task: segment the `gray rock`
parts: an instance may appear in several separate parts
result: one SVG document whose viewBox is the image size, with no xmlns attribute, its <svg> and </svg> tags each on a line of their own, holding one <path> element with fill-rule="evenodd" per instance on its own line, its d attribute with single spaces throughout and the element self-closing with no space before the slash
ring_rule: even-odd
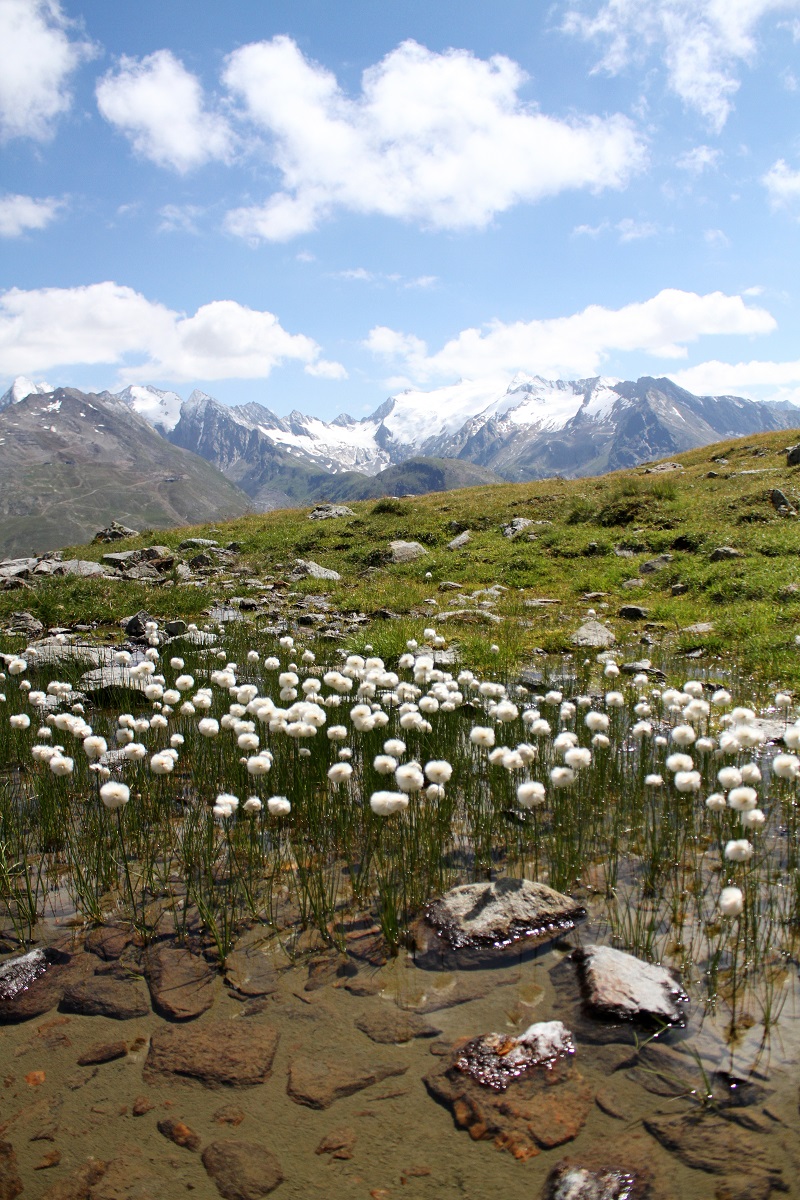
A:
<svg viewBox="0 0 800 1200">
<path fill-rule="evenodd" d="M 195 537 L 186 539 L 179 544 L 178 549 L 182 550 L 198 548 L 213 547 L 218 546 L 218 542 L 213 539 L 208 539 Z"/>
<path fill-rule="evenodd" d="M 355 515 L 353 510 L 348 507 L 343 505 L 327 504 L 319 504 L 307 515 L 307 519 L 312 520 L 323 520 L 352 515 Z"/>
<path fill-rule="evenodd" d="M 502 527 L 502 533 L 506 538 L 513 539 L 520 533 L 534 524 L 532 519 L 521 517 L 516 517 Z"/>
<path fill-rule="evenodd" d="M 30 642 L 23 655 L 31 666 L 59 666 L 65 664 L 72 664 L 95 668 L 110 663 L 113 657 L 113 650 L 107 647 L 90 646 L 72 638 L 64 642 L 57 640 L 55 636 Z"/>
<path fill-rule="evenodd" d="M 586 917 L 585 910 L 569 896 L 563 895 L 543 884 L 523 879 L 504 879 L 458 886 L 426 905 L 423 916 L 412 925 L 412 934 L 417 947 L 417 966 L 438 967 L 451 962 L 460 967 L 483 965 L 487 960 L 533 948 L 565 935 Z"/>
<path fill-rule="evenodd" d="M 784 515 L 796 515 L 796 510 L 782 490 L 775 488 L 770 492 L 770 499 L 772 504 L 776 511 Z"/>
<path fill-rule="evenodd" d="M 202 568 L 207 568 L 214 565 L 214 561 L 208 553 L 201 552 L 191 557 L 188 564 L 191 569 L 196 571 Z"/>
<path fill-rule="evenodd" d="M 670 461 L 654 465 L 645 469 L 644 474 L 659 473 L 681 472 L 685 469 L 682 464 Z"/>
<path fill-rule="evenodd" d="M 27 636 L 36 638 L 44 632 L 44 625 L 29 612 L 12 612 L 9 624 L 10 631 L 22 633 Z"/>
<path fill-rule="evenodd" d="M 3 560 L 0 564 L 0 578 L 9 579 L 14 578 L 27 579 L 38 564 L 39 559 L 33 558 L 19 558 L 21 559 Z"/>
<path fill-rule="evenodd" d="M 471 539 L 470 531 L 464 531 L 451 540 L 447 545 L 447 549 L 453 551 L 461 548 L 467 545 Z"/>
<path fill-rule="evenodd" d="M 131 617 L 123 619 L 121 623 L 123 629 L 128 636 L 132 638 L 140 638 L 145 636 L 146 630 L 146 625 L 151 619 L 150 615 L 146 610 L 141 610 Z"/>
<path fill-rule="evenodd" d="M 140 562 L 133 565 L 124 571 L 124 577 L 129 580 L 144 582 L 160 580 L 161 576 L 157 568 L 149 563 L 144 562 Z"/>
<path fill-rule="evenodd" d="M 390 553 L 390 561 L 395 564 L 402 563 L 410 563 L 428 555 L 428 551 L 418 541 L 392 540 L 389 545 Z"/>
<path fill-rule="evenodd" d="M 60 561 L 54 568 L 53 575 L 64 576 L 95 577 L 106 576 L 107 572 L 101 563 L 77 559 Z"/>
<path fill-rule="evenodd" d="M 143 692 L 149 681 L 141 676 L 134 676 L 128 668 L 116 664 L 100 667 L 87 672 L 79 679 L 78 688 L 89 696 L 110 690 L 119 689 Z"/>
<path fill-rule="evenodd" d="M 650 574 L 662 569 L 673 561 L 673 555 L 669 553 L 664 553 L 648 561 L 641 565 L 640 570 L 641 574 Z"/>
<path fill-rule="evenodd" d="M 713 550 L 710 556 L 711 563 L 745 557 L 744 552 L 733 547 L 727 546 L 720 546 Z"/>
<path fill-rule="evenodd" d="M 787 466 L 795 466 L 800 464 L 800 444 L 787 448 Z"/>
<path fill-rule="evenodd" d="M 139 537 L 139 532 L 116 521 L 112 521 L 110 525 L 96 533 L 92 540 L 96 543 L 106 543 L 127 538 Z"/>
<path fill-rule="evenodd" d="M 164 627 L 166 634 L 170 637 L 178 636 L 186 633 L 187 629 L 187 623 L 181 619 L 174 619 L 176 620 L 167 621 Z"/>
<path fill-rule="evenodd" d="M 443 612 L 437 617 L 437 621 L 453 620 L 465 624 L 479 624 L 484 623 L 497 625 L 502 623 L 502 617 L 485 609 L 473 608 L 462 608 Z"/>
<path fill-rule="evenodd" d="M 676 596 L 682 595 L 688 593 L 688 585 L 684 583 L 677 583 L 672 585 L 671 590 L 671 595 Z"/>
<path fill-rule="evenodd" d="M 341 575 L 337 571 L 323 567 L 311 560 L 307 560 L 299 558 L 295 560 L 295 564 L 293 574 L 297 576 L 314 578 L 315 579 L 337 581 L 341 579 Z"/>
<path fill-rule="evenodd" d="M 620 587 L 631 590 L 645 586 L 645 580 L 639 577 L 626 580 L 622 583 Z"/>
<path fill-rule="evenodd" d="M 463 585 L 454 581 L 446 580 L 440 582 L 438 586 L 438 591 L 452 591 L 463 590 Z"/>
<path fill-rule="evenodd" d="M 623 605 L 619 610 L 619 617 L 623 619 L 636 621 L 646 619 L 648 615 L 647 609 L 637 605 Z"/>
<path fill-rule="evenodd" d="M 582 624 L 573 635 L 571 639 L 573 645 L 595 648 L 609 647 L 615 644 L 616 638 L 613 632 L 596 620 L 588 620 Z"/>
<path fill-rule="evenodd" d="M 645 962 L 627 953 L 605 946 L 594 946 L 573 951 L 573 960 L 577 963 L 588 1008 L 594 1015 L 612 1019 L 637 1020 L 653 1024 L 684 1025 L 688 997 L 672 972 L 663 967 Z"/>
<path fill-rule="evenodd" d="M 118 569 L 125 567 L 141 560 L 142 551 L 138 550 L 128 550 L 124 551 L 107 553 L 102 556 L 102 562 L 107 564 L 113 568 Z"/>
</svg>

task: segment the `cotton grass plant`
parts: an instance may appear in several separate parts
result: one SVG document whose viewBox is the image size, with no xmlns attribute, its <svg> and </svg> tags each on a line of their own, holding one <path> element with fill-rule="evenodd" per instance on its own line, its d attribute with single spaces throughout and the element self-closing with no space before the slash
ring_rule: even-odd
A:
<svg viewBox="0 0 800 1200">
<path fill-rule="evenodd" d="M 54 885 L 68 889 L 74 909 L 89 923 L 124 916 L 146 941 L 168 913 L 180 937 L 199 930 L 223 961 L 241 929 L 255 921 L 278 929 L 290 915 L 341 947 L 348 919 L 372 913 L 392 952 L 408 941 L 410 924 L 428 898 L 457 883 L 507 874 L 541 879 L 559 889 L 588 896 L 592 913 L 612 942 L 647 958 L 672 961 L 728 1011 L 734 1029 L 744 1005 L 757 1005 L 766 1028 L 780 1009 L 773 962 L 793 951 L 800 908 L 797 807 L 800 735 L 785 691 L 774 699 L 785 729 L 779 754 L 767 748 L 754 712 L 701 678 L 666 686 L 650 668 L 626 675 L 609 653 L 575 668 L 576 688 L 542 687 L 540 694 L 514 684 L 502 672 L 438 665 L 447 639 L 431 627 L 384 658 L 367 645 L 344 647 L 327 658 L 287 636 L 276 640 L 243 626 L 223 630 L 213 647 L 191 638 L 176 655 L 153 625 L 147 651 L 122 664 L 136 682 L 120 707 L 90 708 L 75 700 L 73 680 L 17 656 L 7 663 L 0 706 L 0 898 L 7 924 L 21 944 L 30 943 Z"/>
</svg>

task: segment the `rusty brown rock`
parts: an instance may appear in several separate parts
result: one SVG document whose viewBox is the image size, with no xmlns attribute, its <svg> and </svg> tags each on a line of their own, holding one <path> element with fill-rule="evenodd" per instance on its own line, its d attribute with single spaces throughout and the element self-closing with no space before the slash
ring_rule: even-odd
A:
<svg viewBox="0 0 800 1200">
<path fill-rule="evenodd" d="M 0 982 L 0 1025 L 21 1022 L 44 1014 L 57 1006 L 61 1000 L 65 986 L 82 973 L 79 957 L 50 948 L 33 951 L 14 960 L 7 960 L 3 965 L 3 976 Z"/>
<path fill-rule="evenodd" d="M 296 1103 L 316 1109 L 327 1109 L 334 1101 L 353 1094 L 389 1077 L 403 1075 L 408 1069 L 408 1065 L 384 1064 L 357 1064 L 349 1060 L 332 1062 L 306 1056 L 296 1056 L 290 1063 L 287 1093 Z"/>
<path fill-rule="evenodd" d="M 219 1108 L 213 1113 L 212 1118 L 215 1123 L 222 1125 L 229 1125 L 235 1128 L 242 1123 L 245 1119 L 246 1114 L 241 1109 L 234 1105 L 224 1105 Z"/>
<path fill-rule="evenodd" d="M 114 926 L 102 926 L 92 930 L 86 937 L 84 944 L 86 950 L 96 955 L 105 961 L 113 961 L 119 959 L 123 952 L 134 940 L 133 932 Z"/>
<path fill-rule="evenodd" d="M 328 1154 L 332 1159 L 343 1160 L 348 1160 L 352 1158 L 356 1139 L 356 1132 L 350 1127 L 342 1127 L 331 1131 L 322 1139 L 316 1148 L 315 1154 L 319 1155 Z"/>
<path fill-rule="evenodd" d="M 59 1006 L 61 1011 L 88 1016 L 103 1016 L 118 1020 L 127 1020 L 145 1016 L 151 1011 L 147 995 L 141 985 L 133 981 L 124 982 L 116 978 L 96 975 L 66 986 Z"/>
<path fill-rule="evenodd" d="M 107 1166 L 105 1162 L 91 1158 L 64 1179 L 58 1181 L 50 1186 L 41 1196 L 41 1200 L 89 1200 L 92 1188 L 102 1178 Z"/>
<path fill-rule="evenodd" d="M 747 1176 L 770 1178 L 777 1182 L 782 1170 L 769 1163 L 763 1141 L 747 1131 L 710 1112 L 699 1110 L 672 1116 L 651 1116 L 644 1119 L 645 1129 L 688 1167 L 713 1174 L 726 1175 L 734 1163 L 739 1174 Z"/>
<path fill-rule="evenodd" d="M 126 1056 L 128 1052 L 127 1045 L 124 1041 L 115 1041 L 94 1044 L 85 1050 L 77 1060 L 78 1066 L 90 1066 L 110 1062 Z"/>
<path fill-rule="evenodd" d="M 274 1190 L 283 1180 L 282 1169 L 276 1156 L 260 1144 L 242 1141 L 227 1140 L 212 1143 L 203 1151 L 202 1162 L 224 1200 L 259 1200 Z"/>
<path fill-rule="evenodd" d="M 508 1080 L 502 1091 L 478 1081 L 458 1065 L 465 1047 L 456 1043 L 441 1068 L 424 1079 L 430 1094 L 451 1109 L 457 1126 L 466 1129 L 474 1140 L 492 1139 L 497 1147 L 507 1150 L 519 1159 L 524 1160 L 573 1139 L 583 1127 L 594 1101 L 594 1093 L 589 1084 L 574 1067 L 572 1057 L 559 1056 Z"/>
<path fill-rule="evenodd" d="M 215 971 L 205 960 L 185 949 L 169 943 L 161 943 L 148 949 L 145 959 L 145 970 L 153 1006 L 158 1013 L 168 1019 L 179 1021 L 193 1020 L 212 1006 L 215 990 Z"/>
<path fill-rule="evenodd" d="M 270 1026 L 230 1020 L 226 1021 L 206 1021 L 195 1026 L 161 1029 L 153 1035 L 145 1066 L 144 1076 L 147 1082 L 156 1081 L 164 1075 L 198 1081 L 211 1088 L 226 1086 L 237 1087 L 260 1085 L 269 1077 L 278 1040 L 278 1032 Z"/>
<path fill-rule="evenodd" d="M 440 1029 L 426 1021 L 413 1012 L 405 1012 L 396 1008 L 391 1008 L 384 1004 L 355 1021 L 356 1027 L 364 1033 L 374 1042 L 380 1044 L 401 1044 L 417 1038 L 434 1037 L 441 1033 Z"/>
<path fill-rule="evenodd" d="M 181 1147 L 193 1151 L 198 1151 L 201 1143 L 199 1135 L 183 1122 L 177 1118 L 169 1116 L 157 1121 L 157 1129 L 164 1137 Z"/>
</svg>

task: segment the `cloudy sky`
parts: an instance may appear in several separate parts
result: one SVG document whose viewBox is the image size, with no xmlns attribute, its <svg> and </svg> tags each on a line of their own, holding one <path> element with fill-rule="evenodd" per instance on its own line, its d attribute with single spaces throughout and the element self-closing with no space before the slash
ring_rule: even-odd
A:
<svg viewBox="0 0 800 1200">
<path fill-rule="evenodd" d="M 0 389 L 18 374 L 94 390 L 147 382 L 186 394 L 196 386 L 232 403 L 259 399 L 281 414 L 295 408 L 329 418 L 344 410 L 360 417 L 403 386 L 432 388 L 464 378 L 509 379 L 518 371 L 550 377 L 667 375 L 694 391 L 800 400 L 800 0 L 445 0 L 339 0 L 138 1 L 134 6 L 98 0 L 0 0 Z"/>
</svg>

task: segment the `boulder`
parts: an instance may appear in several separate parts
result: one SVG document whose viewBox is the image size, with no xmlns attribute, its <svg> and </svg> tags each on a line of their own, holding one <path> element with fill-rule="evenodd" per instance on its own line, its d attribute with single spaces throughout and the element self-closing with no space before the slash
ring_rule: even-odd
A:
<svg viewBox="0 0 800 1200">
<path fill-rule="evenodd" d="M 389 542 L 390 557 L 390 561 L 395 564 L 410 563 L 428 555 L 428 551 L 418 542 L 399 539 Z"/>
<path fill-rule="evenodd" d="M 688 997 L 673 972 L 661 966 L 644 962 L 627 953 L 605 946 L 593 946 L 573 951 L 572 959 L 578 967 L 582 989 L 588 1010 L 593 1016 L 628 1021 L 632 1020 L 650 1025 L 685 1025 Z"/>
<path fill-rule="evenodd" d="M 782 515 L 796 515 L 796 510 L 782 490 L 776 488 L 771 490 L 770 495 L 770 500 L 776 511 Z"/>
<path fill-rule="evenodd" d="M 146 632 L 146 625 L 151 619 L 150 615 L 146 610 L 141 610 L 132 616 L 123 620 L 121 624 L 124 631 L 129 638 L 141 638 L 145 636 Z"/>
<path fill-rule="evenodd" d="M 96 976 L 67 985 L 59 1006 L 60 1011 L 88 1016 L 101 1016 L 118 1020 L 126 1020 L 147 1016 L 150 1012 L 150 1004 L 146 993 L 142 987 L 134 981 L 128 982 L 109 976 Z"/>
<path fill-rule="evenodd" d="M 309 577 L 315 579 L 337 581 L 341 579 L 341 575 L 337 571 L 323 567 L 311 560 L 305 560 L 299 557 L 295 562 L 293 574 L 300 577 Z"/>
<path fill-rule="evenodd" d="M 575 1054 L 575 1046 L 571 1035 L 561 1021 L 556 1021 L 534 1023 L 517 1038 L 508 1034 L 491 1033 L 472 1039 L 463 1046 L 455 1063 L 458 1070 L 477 1082 L 498 1092 L 504 1092 L 512 1081 L 540 1067 L 552 1067 L 557 1060 Z"/>
<path fill-rule="evenodd" d="M 568 933 L 586 916 L 585 909 L 570 897 L 559 893 L 546 885 L 528 880 L 504 878 L 492 881 L 458 886 L 426 905 L 423 916 L 412 924 L 412 935 L 417 949 L 416 964 L 425 967 L 465 967 L 485 965 L 486 961 L 529 951 Z"/>
<path fill-rule="evenodd" d="M 13 632 L 21 633 L 28 637 L 38 638 L 44 631 L 44 625 L 30 613 L 24 611 L 22 612 L 12 612 L 9 622 L 9 630 Z"/>
<path fill-rule="evenodd" d="M 47 946 L 43 949 L 37 948 L 21 956 L 5 960 L 0 967 L 0 1025 L 20 1022 L 42 1015 L 58 1005 L 68 982 L 75 978 L 73 956 Z"/>
<path fill-rule="evenodd" d="M 739 558 L 745 557 L 744 552 L 733 547 L 729 546 L 721 546 L 714 549 L 710 556 L 709 561 L 713 563 Z"/>
<path fill-rule="evenodd" d="M 145 957 L 145 971 L 154 1009 L 166 1018 L 179 1021 L 194 1019 L 211 1007 L 214 999 L 216 975 L 214 970 L 204 959 L 184 948 L 168 943 L 162 943 L 149 947 Z"/>
<path fill-rule="evenodd" d="M 623 619 L 636 621 L 646 619 L 648 615 L 647 609 L 637 605 L 623 605 L 619 610 L 619 617 Z"/>
<path fill-rule="evenodd" d="M 450 541 L 447 546 L 447 550 L 454 551 L 460 549 L 467 545 L 471 539 L 470 531 L 464 531 Z"/>
<path fill-rule="evenodd" d="M 673 555 L 665 552 L 655 558 L 647 561 L 641 565 L 640 570 L 641 574 L 647 574 L 654 573 L 666 567 L 669 563 L 673 561 Z"/>
<path fill-rule="evenodd" d="M 507 524 L 502 527 L 502 532 L 505 538 L 514 539 L 519 533 L 533 525 L 534 523 L 532 519 L 521 517 L 515 517 Z"/>
<path fill-rule="evenodd" d="M 800 464 L 800 444 L 787 448 L 787 466 L 795 466 Z"/>
<path fill-rule="evenodd" d="M 586 620 L 572 636 L 571 640 L 573 645 L 594 648 L 605 648 L 614 645 L 616 641 L 615 633 L 596 620 Z"/>
<path fill-rule="evenodd" d="M 77 687 L 88 696 L 96 695 L 103 692 L 120 689 L 143 692 L 149 681 L 148 678 L 132 674 L 129 668 L 118 665 L 110 665 L 91 670 L 82 675 Z"/>
<path fill-rule="evenodd" d="M 64 576 L 95 577 L 105 577 L 108 573 L 101 563 L 76 559 L 62 561 L 56 564 L 53 571 L 53 575 Z"/>
</svg>

